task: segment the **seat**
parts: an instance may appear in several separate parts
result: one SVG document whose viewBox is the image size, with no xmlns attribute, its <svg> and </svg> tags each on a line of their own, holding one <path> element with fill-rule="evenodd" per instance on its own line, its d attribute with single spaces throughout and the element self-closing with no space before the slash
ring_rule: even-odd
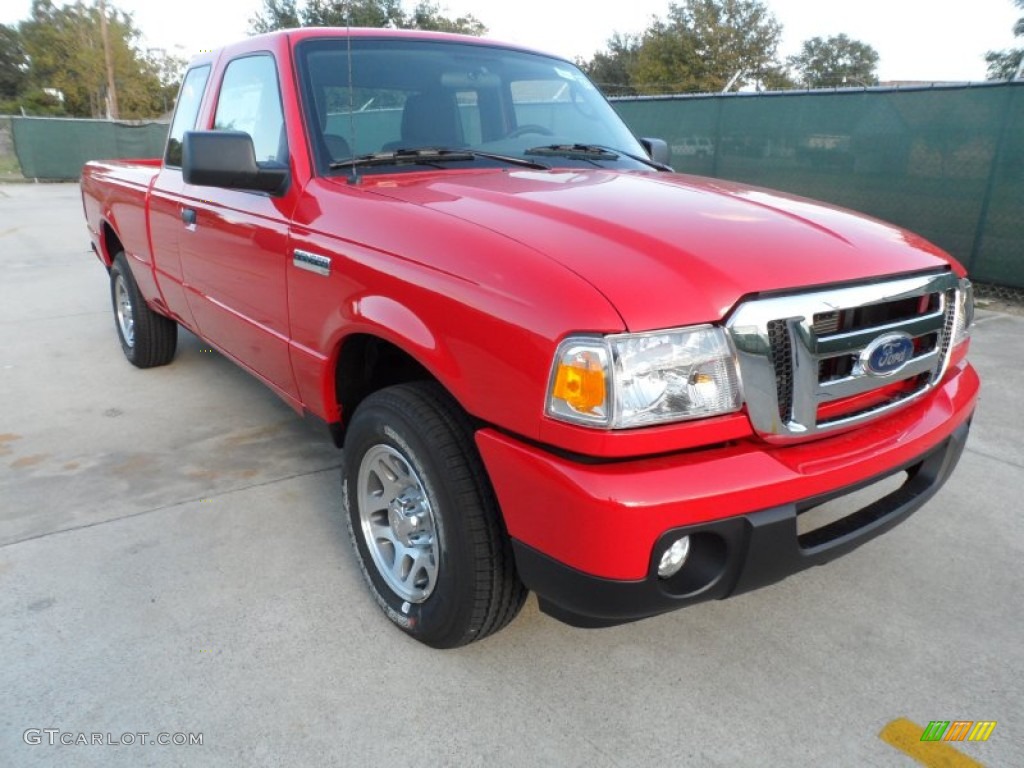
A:
<svg viewBox="0 0 1024 768">
<path fill-rule="evenodd" d="M 333 162 L 335 161 L 349 158 L 353 156 L 349 143 L 345 138 L 336 134 L 326 133 L 323 136 L 324 141 Z"/>
<path fill-rule="evenodd" d="M 401 148 L 411 149 L 425 147 L 456 147 L 462 145 L 463 139 L 457 104 L 453 93 L 444 91 L 430 91 L 408 96 L 403 111 L 401 125 L 401 141 L 385 144 L 382 150 L 389 151 Z"/>
</svg>

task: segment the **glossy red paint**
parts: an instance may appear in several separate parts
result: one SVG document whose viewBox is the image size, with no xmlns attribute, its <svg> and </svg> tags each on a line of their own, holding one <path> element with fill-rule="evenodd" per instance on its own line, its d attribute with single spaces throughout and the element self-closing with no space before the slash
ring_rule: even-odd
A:
<svg viewBox="0 0 1024 768">
<path fill-rule="evenodd" d="M 509 535 L 553 558 L 590 575 L 622 580 L 643 579 L 647 574 L 654 544 L 660 535 L 671 528 L 740 515 L 815 496 L 878 476 L 921 455 L 950 435 L 973 411 L 979 386 L 976 372 L 965 364 L 949 372 L 943 384 L 927 399 L 880 422 L 837 436 L 786 448 L 769 448 L 753 439 L 697 452 L 608 464 L 581 464 L 526 445 L 491 429 L 478 432 L 477 441 L 502 507 Z"/>
<path fill-rule="evenodd" d="M 958 265 L 931 244 L 891 225 L 781 193 L 713 180 L 668 174 L 571 169 L 444 170 L 363 177 L 360 183 L 316 175 L 297 91 L 292 48 L 303 39 L 344 36 L 347 31 L 306 29 L 255 37 L 196 60 L 212 68 L 196 126 L 212 128 L 222 74 L 231 61 L 260 52 L 272 55 L 279 73 L 291 183 L 277 196 L 187 185 L 179 170 L 156 161 L 90 163 L 83 172 L 82 190 L 91 237 L 108 267 L 107 229 L 123 244 L 146 301 L 211 343 L 260 378 L 297 410 L 309 411 L 333 423 L 345 420 L 336 398 L 338 358 L 347 340 L 367 334 L 390 342 L 420 363 L 475 417 L 488 425 L 476 437 L 512 536 L 586 573 L 621 579 L 643 578 L 655 538 L 668 527 L 730 516 L 835 489 L 884 472 L 939 443 L 970 415 L 978 382 L 959 349 L 944 384 L 921 401 L 880 423 L 798 446 L 774 449 L 754 438 L 745 412 L 705 420 L 617 432 L 573 426 L 546 418 L 544 406 L 553 355 L 560 340 L 573 333 L 615 333 L 723 322 L 739 301 L 751 295 L 888 276 Z M 330 275 L 318 275 L 294 266 L 295 248 L 331 259 Z M 352 36 L 395 36 L 447 41 L 445 34 L 353 29 Z M 555 453 L 618 460 L 585 465 Z M 183 209 L 196 211 L 194 226 L 182 221 Z"/>
<path fill-rule="evenodd" d="M 377 182 L 375 192 L 470 221 L 546 254 L 590 282 L 619 311 L 629 332 L 639 332 L 720 320 L 744 295 L 839 283 L 953 264 L 952 260 L 937 249 L 895 227 L 833 207 L 780 193 L 722 181 L 677 175 L 575 169 L 549 172 L 532 171 L 480 174 L 437 174 Z"/>
<path fill-rule="evenodd" d="M 296 366 L 302 392 L 309 398 L 322 392 L 322 379 L 331 374 L 339 346 L 352 334 L 373 334 L 397 345 L 419 361 L 452 392 L 471 414 L 533 439 L 539 439 L 547 380 L 556 342 L 585 315 L 594 330 L 612 332 L 623 329 L 619 315 L 597 291 L 543 254 L 492 233 L 470 222 L 441 215 L 420 206 L 412 206 L 375 193 L 375 186 L 314 179 L 295 211 L 294 246 L 334 259 L 329 279 L 291 268 L 289 287 Z"/>
</svg>

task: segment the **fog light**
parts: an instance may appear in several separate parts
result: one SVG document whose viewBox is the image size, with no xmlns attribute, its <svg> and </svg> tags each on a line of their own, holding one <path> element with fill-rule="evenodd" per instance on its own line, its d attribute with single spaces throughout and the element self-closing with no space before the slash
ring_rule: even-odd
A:
<svg viewBox="0 0 1024 768">
<path fill-rule="evenodd" d="M 662 555 L 658 568 L 658 576 L 663 579 L 669 578 L 676 574 L 682 567 L 686 561 L 689 553 L 690 545 L 690 540 L 689 536 L 684 536 L 673 543 Z"/>
</svg>

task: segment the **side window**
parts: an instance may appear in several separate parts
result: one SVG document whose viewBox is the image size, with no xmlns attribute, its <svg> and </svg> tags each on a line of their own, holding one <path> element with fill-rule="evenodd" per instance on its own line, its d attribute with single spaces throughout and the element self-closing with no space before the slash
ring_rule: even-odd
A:
<svg viewBox="0 0 1024 768">
<path fill-rule="evenodd" d="M 232 130 L 246 132 L 252 137 L 257 161 L 277 160 L 287 162 L 287 151 L 284 139 L 284 121 L 275 62 L 271 55 L 255 55 L 234 60 L 228 66 L 225 72 L 219 96 L 214 125 L 214 130 Z"/>
<path fill-rule="evenodd" d="M 182 162 L 182 140 L 185 132 L 194 128 L 205 88 L 210 72 L 210 66 L 207 65 L 190 70 L 184 79 L 178 99 L 169 135 L 165 157 L 165 166 L 180 167 Z"/>
</svg>

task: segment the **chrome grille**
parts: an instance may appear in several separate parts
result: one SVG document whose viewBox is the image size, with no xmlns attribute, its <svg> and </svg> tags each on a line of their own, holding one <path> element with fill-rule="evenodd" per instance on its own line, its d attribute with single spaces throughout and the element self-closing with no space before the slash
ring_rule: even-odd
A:
<svg viewBox="0 0 1024 768">
<path fill-rule="evenodd" d="M 945 272 L 882 282 L 752 300 L 741 304 L 726 323 L 738 354 L 749 415 L 756 432 L 773 442 L 793 441 L 869 421 L 921 396 L 939 381 L 947 365 L 955 325 L 957 277 Z M 908 359 L 893 371 L 879 372 L 870 363 L 871 352 L 887 341 L 886 337 L 900 337 L 907 346 Z"/>
<path fill-rule="evenodd" d="M 792 381 L 793 368 L 792 347 L 785 321 L 779 320 L 768 322 L 768 333 L 769 347 L 775 372 L 779 416 L 784 420 L 789 420 L 792 408 L 792 394 L 793 390 Z"/>
<path fill-rule="evenodd" d="M 814 314 L 813 322 L 813 328 L 816 334 L 821 335 L 837 332 L 839 330 L 842 318 L 840 312 L 835 311 Z"/>
<path fill-rule="evenodd" d="M 946 318 L 941 340 L 939 344 L 940 349 L 940 353 L 944 361 L 948 360 L 949 353 L 953 338 L 957 319 L 955 310 L 957 303 L 956 290 L 948 290 L 945 295 L 945 302 L 950 309 L 946 314 Z M 942 370 L 937 371 L 933 378 L 936 383 L 944 372 L 944 365 Z"/>
</svg>

